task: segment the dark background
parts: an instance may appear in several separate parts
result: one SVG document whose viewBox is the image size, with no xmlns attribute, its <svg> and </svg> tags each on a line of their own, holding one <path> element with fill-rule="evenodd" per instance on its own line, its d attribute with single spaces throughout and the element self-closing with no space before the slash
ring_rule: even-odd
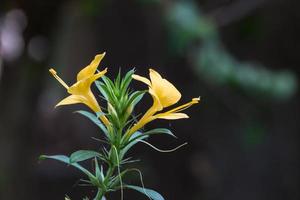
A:
<svg viewBox="0 0 300 200">
<path fill-rule="evenodd" d="M 159 191 L 167 200 L 241 200 L 299 200 L 299 100 L 298 83 L 300 59 L 300 16 L 298 0 L 203 0 L 195 1 L 131 0 L 127 1 L 91 0 L 68 1 L 2 0 L 0 4 L 0 199 L 12 200 L 23 199 L 63 199 L 65 194 L 76 200 L 92 193 L 92 189 L 77 186 L 77 180 L 82 176 L 76 170 L 54 161 L 37 162 L 40 154 L 69 154 L 79 149 L 98 149 L 98 143 L 90 138 L 99 136 L 98 129 L 85 118 L 72 112 L 85 106 L 80 105 L 68 106 L 54 109 L 54 105 L 68 94 L 47 71 L 53 66 L 68 84 L 74 83 L 77 72 L 89 63 L 97 53 L 108 52 L 100 67 L 109 67 L 108 76 L 113 77 L 120 67 L 125 71 L 135 68 L 138 74 L 146 76 L 149 67 L 154 68 L 176 85 L 183 95 L 181 103 L 188 101 L 193 97 L 201 96 L 201 103 L 186 111 L 192 118 L 185 120 L 152 122 L 148 127 L 168 127 L 178 136 L 177 140 L 163 136 L 153 137 L 150 142 L 163 149 L 169 149 L 187 141 L 189 145 L 173 153 L 165 154 L 157 152 L 145 145 L 137 145 L 130 153 L 143 161 L 136 165 L 143 171 L 145 186 Z M 125 191 L 125 199 L 146 199 L 146 197 L 131 191 Z M 138 112 L 144 112 L 151 104 L 151 98 L 147 95 L 143 104 L 138 106 Z M 114 194 L 107 199 L 120 199 L 119 194 Z M 132 177 L 132 182 L 139 184 L 137 177 Z M 139 84 L 131 86 L 140 89 Z"/>
</svg>

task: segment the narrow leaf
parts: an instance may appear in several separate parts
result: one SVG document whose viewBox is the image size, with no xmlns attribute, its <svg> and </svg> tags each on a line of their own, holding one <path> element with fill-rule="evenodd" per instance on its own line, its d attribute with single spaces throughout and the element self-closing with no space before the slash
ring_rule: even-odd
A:
<svg viewBox="0 0 300 200">
<path fill-rule="evenodd" d="M 139 142 L 144 139 L 150 136 L 150 135 L 161 134 L 166 134 L 171 136 L 177 138 L 169 129 L 161 128 L 156 128 L 158 129 L 153 129 L 149 131 L 143 133 L 139 132 L 137 132 L 131 136 L 131 137 L 128 143 L 129 145 L 132 144 L 133 144 L 132 146 Z M 129 147 L 130 149 L 131 147 L 131 146 Z M 139 134 L 136 134 L 137 133 Z"/>
<path fill-rule="evenodd" d="M 95 186 L 98 182 L 96 178 L 93 174 L 83 167 L 77 163 L 71 163 L 69 157 L 64 155 L 55 155 L 51 156 L 45 155 L 41 155 L 39 158 L 40 160 L 51 159 L 57 160 L 72 166 L 78 169 L 88 176 L 91 181 Z"/>
<path fill-rule="evenodd" d="M 143 135 L 147 135 L 160 134 L 166 134 L 171 136 L 177 138 L 169 129 L 163 128 L 155 128 L 157 129 L 153 129 L 143 133 Z"/>
<path fill-rule="evenodd" d="M 104 133 L 106 136 L 107 137 L 109 138 L 108 132 L 106 128 L 96 115 L 90 112 L 82 110 L 78 110 L 80 111 L 75 111 L 75 113 L 78 113 L 86 117 L 96 124 Z"/>
<path fill-rule="evenodd" d="M 71 154 L 70 159 L 70 163 L 80 162 L 86 160 L 96 157 L 104 159 L 103 158 L 103 156 L 99 153 L 95 151 L 85 150 L 81 150 L 77 151 Z"/>
<path fill-rule="evenodd" d="M 129 86 L 130 83 L 132 79 L 132 74 L 134 74 L 134 69 L 133 69 L 129 71 L 128 71 L 122 81 L 121 85 L 121 89 L 122 91 L 126 91 L 128 86 Z"/>
<path fill-rule="evenodd" d="M 134 107 L 142 98 L 145 93 L 145 91 L 137 91 L 133 93 L 132 93 L 129 98 L 128 105 L 133 104 Z"/>
<path fill-rule="evenodd" d="M 131 137 L 129 141 L 123 149 L 121 150 L 120 155 L 120 160 L 122 160 L 126 153 L 135 145 L 142 140 L 148 137 L 147 135 L 142 135 L 142 133 L 138 131 L 134 133 Z M 138 136 L 139 140 L 134 140 L 131 138 L 137 138 Z"/>
<path fill-rule="evenodd" d="M 67 164 L 70 164 L 69 159 L 69 157 L 64 155 L 52 155 L 54 156 L 41 155 L 39 158 L 39 160 L 52 159 L 57 160 L 63 162 Z"/>
<path fill-rule="evenodd" d="M 126 188 L 135 190 L 149 197 L 150 199 L 155 200 L 164 200 L 164 197 L 163 199 L 162 195 L 155 191 L 151 189 L 148 189 L 137 186 L 131 185 L 125 185 L 124 187 Z"/>
<path fill-rule="evenodd" d="M 97 88 L 106 100 L 108 100 L 112 97 L 110 97 L 110 93 L 104 83 L 99 81 L 95 81 L 95 84 Z"/>
</svg>

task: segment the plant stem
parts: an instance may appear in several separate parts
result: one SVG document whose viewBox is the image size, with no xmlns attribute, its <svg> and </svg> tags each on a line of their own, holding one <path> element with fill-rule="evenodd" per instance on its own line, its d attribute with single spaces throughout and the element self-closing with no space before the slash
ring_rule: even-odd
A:
<svg viewBox="0 0 300 200">
<path fill-rule="evenodd" d="M 95 196 L 94 200 L 103 200 L 101 199 L 105 196 L 104 195 L 101 189 L 98 189 L 98 191 L 96 197 Z"/>
</svg>

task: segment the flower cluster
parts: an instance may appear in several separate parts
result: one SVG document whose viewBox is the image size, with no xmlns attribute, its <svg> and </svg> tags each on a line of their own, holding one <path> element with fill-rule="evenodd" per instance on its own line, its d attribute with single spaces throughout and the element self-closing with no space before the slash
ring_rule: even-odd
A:
<svg viewBox="0 0 300 200">
<path fill-rule="evenodd" d="M 150 135 L 159 134 L 166 134 L 174 136 L 170 130 L 163 128 L 156 128 L 148 131 L 144 131 L 144 126 L 148 123 L 156 119 L 162 119 L 173 120 L 177 119 L 188 118 L 188 114 L 182 113 L 182 111 L 194 104 L 199 102 L 201 98 L 194 98 L 189 102 L 177 107 L 164 111 L 169 107 L 177 103 L 181 99 L 181 94 L 172 83 L 162 77 L 159 73 L 152 69 L 149 70 L 150 79 L 134 74 L 134 70 L 127 72 L 123 78 L 119 72 L 116 78 L 112 80 L 106 76 L 107 68 L 101 71 L 97 69 L 101 61 L 105 57 L 105 52 L 95 56 L 94 60 L 77 74 L 77 82 L 69 86 L 59 77 L 54 69 L 48 70 L 66 90 L 70 95 L 59 102 L 56 106 L 58 106 L 81 103 L 89 107 L 92 112 L 84 111 L 77 111 L 99 126 L 104 135 L 105 143 L 101 147 L 102 151 L 80 150 L 73 153 L 69 156 L 61 155 L 42 155 L 39 159 L 54 159 L 68 164 L 82 171 L 88 178 L 82 182 L 98 189 L 93 200 L 103 200 L 107 194 L 114 191 L 121 190 L 121 195 L 123 199 L 123 189 L 132 189 L 147 195 L 150 199 L 157 200 L 165 199 L 158 193 L 153 190 L 142 187 L 126 184 L 124 181 L 125 175 L 131 172 L 140 172 L 136 169 L 124 167 L 124 165 L 134 161 L 125 156 L 129 149 L 139 142 L 149 143 L 145 141 Z M 140 102 L 145 93 L 149 93 L 154 101 L 152 105 L 139 120 L 132 114 L 136 104 Z M 133 91 L 128 87 L 133 79 L 146 84 L 149 89 L 144 91 Z M 106 102 L 106 106 L 100 106 L 94 94 L 90 88 L 94 82 L 101 96 Z M 86 160 L 92 160 L 94 164 L 91 171 L 79 163 Z"/>
</svg>

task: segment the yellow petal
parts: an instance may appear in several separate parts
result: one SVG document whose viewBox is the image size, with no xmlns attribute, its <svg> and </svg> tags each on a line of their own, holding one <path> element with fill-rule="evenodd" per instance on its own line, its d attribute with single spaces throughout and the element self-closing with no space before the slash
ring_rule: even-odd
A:
<svg viewBox="0 0 300 200">
<path fill-rule="evenodd" d="M 86 93 L 90 90 L 91 82 L 89 79 L 85 79 L 80 81 L 79 81 L 74 84 L 70 87 L 69 86 L 68 92 L 71 94 L 78 95 L 82 95 Z"/>
<path fill-rule="evenodd" d="M 179 112 L 188 108 L 194 104 L 195 104 L 199 103 L 200 99 L 201 98 L 194 98 L 189 102 L 187 103 L 177 107 L 166 112 L 170 113 Z"/>
<path fill-rule="evenodd" d="M 142 117 L 133 127 L 131 127 L 128 133 L 129 136 L 141 128 L 148 123 L 155 119 L 153 116 L 156 112 L 161 110 L 163 109 L 162 105 L 161 105 L 159 100 L 155 93 L 153 93 L 153 91 L 149 86 L 149 92 L 151 95 L 153 99 L 153 104 Z"/>
<path fill-rule="evenodd" d="M 80 96 L 76 95 L 71 95 L 67 97 L 58 103 L 55 107 L 65 105 L 75 104 L 79 103 L 83 103 L 83 100 Z"/>
<path fill-rule="evenodd" d="M 176 103 L 180 100 L 181 96 L 181 93 L 177 90 L 175 86 L 167 80 L 162 78 L 159 73 L 152 69 L 150 69 L 150 77 L 153 91 L 158 97 L 163 107 L 167 107 L 172 105 Z"/>
<path fill-rule="evenodd" d="M 77 82 L 70 87 L 69 87 L 68 91 L 71 95 L 72 94 L 78 95 L 83 94 L 89 91 L 92 83 L 97 79 L 102 76 L 107 72 L 107 67 L 106 69 L 98 73 L 84 79 Z"/>
<path fill-rule="evenodd" d="M 146 113 L 137 123 L 132 126 L 126 134 L 127 136 L 125 137 L 130 137 L 133 133 L 137 131 L 143 127 L 148 123 L 154 120 L 155 119 L 152 115 L 148 115 L 152 112 L 149 110 L 153 107 L 151 107 Z"/>
<path fill-rule="evenodd" d="M 152 83 L 156 81 L 157 80 L 163 79 L 160 74 L 156 71 L 152 69 L 149 69 L 150 78 Z"/>
<path fill-rule="evenodd" d="M 90 64 L 80 71 L 77 75 L 77 81 L 79 81 L 91 76 L 94 75 L 96 71 L 99 64 L 104 57 L 105 55 L 105 51 L 104 53 L 96 55 L 94 59 Z"/>
<path fill-rule="evenodd" d="M 155 118 L 170 119 L 174 119 L 187 118 L 187 115 L 183 113 L 177 113 L 188 108 L 194 104 L 199 103 L 200 98 L 194 98 L 189 102 L 187 103 L 170 110 L 166 112 L 157 114 L 154 116 Z M 176 114 L 181 114 L 179 115 L 178 115 L 179 117 L 180 118 L 172 118 L 173 116 L 174 113 L 174 117 L 176 117 L 177 116 Z M 172 117 L 170 118 L 165 118 L 169 116 L 170 116 Z M 181 115 L 182 117 L 180 117 Z"/>
<path fill-rule="evenodd" d="M 152 88 L 148 88 L 150 89 L 148 91 L 151 96 L 152 96 L 153 100 L 153 106 L 148 110 L 152 109 L 154 111 L 150 112 L 152 113 L 152 116 L 155 112 L 160 111 L 163 109 L 163 105 L 162 105 L 160 100 L 156 93 L 155 92 Z"/>
<path fill-rule="evenodd" d="M 150 80 L 144 77 L 137 75 L 133 74 L 132 77 L 134 79 L 142 82 L 148 85 L 149 86 L 151 86 L 151 84 Z"/>
<path fill-rule="evenodd" d="M 101 111 L 101 109 L 95 97 L 91 91 L 90 88 L 87 93 L 88 94 L 83 94 L 85 95 L 84 98 L 84 103 L 88 106 L 96 113 Z"/>
<path fill-rule="evenodd" d="M 95 97 L 91 91 L 90 89 L 87 93 L 88 94 L 84 94 L 83 99 L 83 103 L 86 105 L 92 110 L 96 113 L 101 112 L 101 109 Z M 103 123 L 107 126 L 111 125 L 110 124 L 109 120 L 103 115 L 101 115 L 100 118 Z"/>
<path fill-rule="evenodd" d="M 95 74 L 90 78 L 90 79 L 91 84 L 93 82 L 99 78 L 106 74 L 107 70 L 107 68 L 104 69 L 104 70 L 100 72 Z"/>
<path fill-rule="evenodd" d="M 156 116 L 156 118 L 162 119 L 173 120 L 185 118 L 189 118 L 189 116 L 183 113 L 163 113 Z"/>
</svg>

